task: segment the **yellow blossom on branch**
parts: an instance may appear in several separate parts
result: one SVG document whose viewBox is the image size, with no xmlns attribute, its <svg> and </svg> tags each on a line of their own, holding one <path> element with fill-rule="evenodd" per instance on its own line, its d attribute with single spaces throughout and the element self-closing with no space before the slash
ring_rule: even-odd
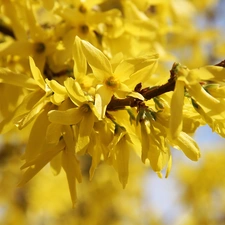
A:
<svg viewBox="0 0 225 225">
<path fill-rule="evenodd" d="M 58 175 L 63 169 L 65 171 L 73 207 L 77 200 L 76 191 L 77 181 L 82 182 L 83 170 L 88 171 L 89 178 L 93 180 L 99 165 L 103 162 L 113 166 L 123 187 L 127 185 L 133 154 L 137 155 L 143 163 L 148 164 L 159 177 L 168 177 L 172 167 L 172 157 L 174 160 L 174 148 L 182 151 L 186 157 L 193 161 L 198 161 L 201 155 L 200 150 L 192 135 L 200 126 L 208 124 L 214 132 L 225 138 L 225 61 L 212 65 L 211 58 L 218 59 L 218 52 L 207 58 L 205 45 L 219 36 L 215 29 L 200 30 L 195 22 L 197 9 L 204 9 L 204 4 L 196 1 L 161 1 L 131 1 L 127 0 L 119 1 L 89 0 L 27 1 L 1 0 L 0 15 L 0 132 L 4 138 L 11 132 L 28 133 L 26 144 L 22 156 L 24 164 L 21 168 L 26 169 L 19 184 L 23 185 L 29 181 L 49 163 L 54 175 Z M 81 164 L 84 157 L 91 158 L 89 166 Z M 205 6 L 210 6 L 217 2 L 205 0 Z M 168 71 L 174 61 L 183 62 L 187 67 L 179 63 L 174 63 L 169 73 Z"/>
</svg>

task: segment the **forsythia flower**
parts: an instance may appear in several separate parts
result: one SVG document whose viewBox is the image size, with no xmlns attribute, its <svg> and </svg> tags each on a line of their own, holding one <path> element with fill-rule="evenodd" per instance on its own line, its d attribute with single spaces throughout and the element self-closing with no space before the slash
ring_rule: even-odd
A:
<svg viewBox="0 0 225 225">
<path fill-rule="evenodd" d="M 190 97 L 194 99 L 197 103 L 203 110 L 207 114 L 211 117 L 216 120 L 225 120 L 225 105 L 224 101 L 216 98 L 211 95 L 204 88 L 199 82 L 202 80 L 215 80 L 219 82 L 224 82 L 224 74 L 225 70 L 223 67 L 215 66 L 208 66 L 197 69 L 190 70 L 185 67 L 178 64 L 174 64 L 173 68 L 177 77 L 176 81 L 175 90 L 171 102 L 171 109 L 170 130 L 172 138 L 176 138 L 182 130 L 182 114 L 185 91 L 187 92 Z"/>
<path fill-rule="evenodd" d="M 67 177 L 71 198 L 74 206 L 76 199 L 76 182 L 82 182 L 80 159 L 86 154 L 92 157 L 89 173 L 91 180 L 98 165 L 103 161 L 113 166 L 118 174 L 119 180 L 124 188 L 127 184 L 129 175 L 130 156 L 133 151 L 140 157 L 143 163 L 148 162 L 160 178 L 164 169 L 166 178 L 171 171 L 173 150 L 170 146 L 180 150 L 191 160 L 196 161 L 200 158 L 200 149 L 191 136 L 199 126 L 207 124 L 217 133 L 225 138 L 225 83 L 225 63 L 221 62 L 216 66 L 203 66 L 196 69 L 196 63 L 206 63 L 205 50 L 199 43 L 204 35 L 207 42 L 215 37 L 215 31 L 209 30 L 200 33 L 194 23 L 196 12 L 194 5 L 203 7 L 202 3 L 191 1 L 147 1 L 128 0 L 118 1 L 90 0 L 27 1 L 0 0 L 0 91 L 2 98 L 0 105 L 0 133 L 5 134 L 13 129 L 28 130 L 29 136 L 23 156 L 25 162 L 21 169 L 26 169 L 19 184 L 23 185 L 31 179 L 49 162 L 55 176 L 63 169 Z M 188 46 L 196 59 L 187 64 L 195 69 L 190 69 L 175 62 L 170 73 L 170 78 L 164 76 L 168 70 L 168 63 L 177 58 L 172 50 L 181 49 Z M 178 54 L 180 61 L 190 53 Z M 209 5 L 213 1 L 204 1 Z"/>
<path fill-rule="evenodd" d="M 77 151 L 80 151 L 85 149 L 89 143 L 90 139 L 89 137 L 91 134 L 94 124 L 94 122 L 99 116 L 90 98 L 86 97 L 78 83 L 71 78 L 68 78 L 65 82 L 65 87 L 71 100 L 77 107 L 71 108 L 64 111 L 59 110 L 55 110 L 51 111 L 48 113 L 49 119 L 50 122 L 65 125 L 74 125 L 79 123 L 79 126 L 77 143 L 76 147 Z"/>
<path fill-rule="evenodd" d="M 149 76 L 149 71 L 154 72 L 154 68 L 157 60 L 157 55 L 146 56 L 146 58 L 134 60 L 133 61 L 125 60 L 118 64 L 116 68 L 113 70 L 112 66 L 106 56 L 100 51 L 92 45 L 85 41 L 80 41 L 82 49 L 87 60 L 92 70 L 95 77 L 98 81 L 98 85 L 96 86 L 95 105 L 99 114 L 104 118 L 105 114 L 106 108 L 110 101 L 113 95 L 118 98 L 124 98 L 127 96 L 132 96 L 143 100 L 143 96 L 138 93 L 131 91 L 135 88 L 137 77 L 141 83 L 143 81 Z M 137 65 L 140 62 L 141 66 Z M 137 67 L 138 69 L 134 68 Z"/>
</svg>

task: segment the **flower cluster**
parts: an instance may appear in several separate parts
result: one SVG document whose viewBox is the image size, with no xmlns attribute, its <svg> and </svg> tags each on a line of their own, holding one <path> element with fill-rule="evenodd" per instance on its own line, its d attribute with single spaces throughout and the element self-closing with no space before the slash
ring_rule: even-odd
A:
<svg viewBox="0 0 225 225">
<path fill-rule="evenodd" d="M 194 16 L 194 5 L 187 1 L 180 1 L 178 5 L 182 8 L 187 7 L 187 12 L 181 12 L 175 1 L 157 1 L 152 5 L 147 1 L 136 1 L 122 0 L 115 3 L 103 0 L 95 1 L 90 0 L 84 1 L 67 0 L 49 1 L 19 1 L 1 0 L 0 53 L 1 120 L 0 129 L 1 134 L 5 134 L 17 128 L 22 137 L 28 133 L 28 138 L 24 138 L 26 148 L 23 157 L 25 162 L 21 169 L 27 169 L 18 185 L 23 185 L 36 175 L 49 161 L 54 174 L 59 174 L 62 168 L 66 173 L 73 205 L 76 201 L 76 182 L 82 182 L 82 174 L 79 158 L 88 153 L 92 158 L 91 166 L 89 171 L 91 179 L 99 163 L 103 161 L 113 166 L 117 172 L 123 187 L 127 185 L 129 170 L 129 160 L 131 151 L 137 152 L 143 163 L 149 162 L 152 169 L 162 178 L 162 170 L 166 168 L 166 178 L 169 174 L 172 163 L 172 154 L 170 146 L 182 150 L 185 155 L 196 162 L 200 156 L 200 151 L 196 143 L 189 134 L 194 133 L 199 126 L 206 123 L 216 132 L 225 137 L 224 121 L 225 115 L 224 91 L 225 73 L 224 63 L 213 66 L 205 66 L 195 69 L 189 69 L 177 63 L 173 65 L 168 82 L 167 62 L 176 59 L 169 50 L 175 42 L 169 43 L 166 39 L 171 37 L 177 39 L 183 26 L 190 30 L 190 34 L 182 39 L 193 46 L 193 53 L 201 51 L 189 41 L 199 32 L 191 22 Z M 184 41 L 176 42 L 177 46 L 182 46 Z"/>
</svg>

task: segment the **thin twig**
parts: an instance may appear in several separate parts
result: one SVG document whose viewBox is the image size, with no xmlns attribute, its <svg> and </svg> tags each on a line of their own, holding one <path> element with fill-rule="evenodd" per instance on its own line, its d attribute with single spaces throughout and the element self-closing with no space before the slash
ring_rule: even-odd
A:
<svg viewBox="0 0 225 225">
<path fill-rule="evenodd" d="M 173 69 L 171 69 L 170 72 L 170 79 L 164 84 L 160 86 L 157 86 L 149 88 L 141 89 L 141 84 L 138 84 L 135 89 L 135 91 L 141 94 L 147 100 L 149 100 L 153 98 L 163 94 L 174 90 L 175 86 L 175 74 Z M 114 111 L 116 110 L 125 108 L 126 106 L 135 107 L 139 106 L 142 101 L 138 99 L 132 97 L 128 97 L 124 99 L 118 99 L 113 96 L 110 102 L 107 107 L 107 110 L 110 111 Z M 219 63 L 214 65 L 216 66 L 220 66 L 225 68 L 225 60 L 224 60 Z"/>
</svg>

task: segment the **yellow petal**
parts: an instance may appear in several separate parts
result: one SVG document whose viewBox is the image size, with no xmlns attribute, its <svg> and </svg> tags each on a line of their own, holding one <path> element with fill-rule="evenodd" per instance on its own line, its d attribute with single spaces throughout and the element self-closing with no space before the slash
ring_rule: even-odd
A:
<svg viewBox="0 0 225 225">
<path fill-rule="evenodd" d="M 45 151 L 40 154 L 33 160 L 25 163 L 21 168 L 22 169 L 29 167 L 25 172 L 23 175 L 23 176 L 18 185 L 18 186 L 22 186 L 35 176 L 49 161 L 61 151 L 62 151 L 65 146 L 65 144 L 63 140 L 59 142 L 60 143 L 56 146 L 50 146 L 48 147 L 48 151 Z"/>
<path fill-rule="evenodd" d="M 182 150 L 186 156 L 190 159 L 194 161 L 197 161 L 200 157 L 200 150 L 196 142 L 187 134 L 183 132 L 181 132 L 177 139 L 173 140 L 174 147 Z"/>
<path fill-rule="evenodd" d="M 57 82 L 58 81 L 52 80 L 50 81 L 47 79 L 45 80 L 48 86 L 54 93 L 50 98 L 51 98 L 51 102 L 56 105 L 60 105 L 67 97 L 68 96 L 67 93 L 66 88 Z"/>
<path fill-rule="evenodd" d="M 20 74 L 12 71 L 6 68 L 0 68 L 0 83 L 4 83 L 17 86 L 28 89 L 29 90 L 34 90 L 38 88 L 38 86 L 34 79 L 31 78 L 23 74 Z"/>
<path fill-rule="evenodd" d="M 158 63 L 157 58 L 158 60 L 158 55 L 156 54 L 154 54 L 152 55 L 135 59 L 140 63 L 134 67 L 136 67 L 134 73 L 130 75 L 129 79 L 128 79 L 124 82 L 129 88 L 134 89 L 137 84 L 137 79 L 139 83 L 142 83 L 142 87 L 146 87 L 147 83 L 148 85 L 148 80 L 150 79 L 152 75 L 155 71 L 157 67 Z"/>
<path fill-rule="evenodd" d="M 20 40 L 24 40 L 27 39 L 27 32 L 23 23 L 21 19 L 20 21 L 18 18 L 18 12 L 16 8 L 16 4 L 11 2 L 12 1 L 2 1 L 2 9 L 5 15 L 9 18 L 10 18 L 11 24 L 13 24 L 13 32 L 15 33 L 16 39 Z"/>
<path fill-rule="evenodd" d="M 148 133 L 146 125 L 144 121 L 140 123 L 141 127 L 141 139 L 142 153 L 141 158 L 143 163 L 145 163 L 145 162 L 148 157 L 148 153 L 150 149 L 149 148 L 149 133 Z"/>
<path fill-rule="evenodd" d="M 205 88 L 209 94 L 216 98 L 224 98 L 225 96 L 225 86 L 221 86 L 218 84 L 210 84 L 205 87 Z"/>
<path fill-rule="evenodd" d="M 98 134 L 95 134 L 96 140 L 91 143 L 89 149 L 88 147 L 88 152 L 91 156 L 92 160 L 90 170 L 89 169 L 90 181 L 93 178 L 94 174 L 95 171 L 101 160 L 102 151 L 102 147 L 100 138 L 99 138 Z M 93 138 L 92 139 L 93 141 Z"/>
<path fill-rule="evenodd" d="M 80 105 L 87 100 L 85 97 L 83 92 L 78 82 L 77 82 L 72 78 L 68 78 L 64 83 L 66 89 L 70 98 L 74 104 L 78 106 Z"/>
<path fill-rule="evenodd" d="M 30 123 L 43 109 L 49 102 L 49 99 L 45 98 L 47 97 L 45 96 L 41 98 L 33 107 L 27 114 L 16 117 L 13 122 L 17 127 L 18 129 L 22 129 Z"/>
<path fill-rule="evenodd" d="M 166 133 L 163 126 L 157 122 L 153 121 L 151 121 L 150 126 L 149 145 L 149 149 L 148 156 L 152 169 L 159 175 L 163 168 L 167 165 L 169 158 L 170 153 L 168 145 L 165 139 Z"/>
<path fill-rule="evenodd" d="M 224 72 L 225 74 L 225 69 L 224 67 L 216 66 L 204 66 L 206 67 L 202 67 L 194 69 L 190 71 L 190 75 L 197 77 L 202 80 L 210 80 L 221 81 L 225 81 Z"/>
<path fill-rule="evenodd" d="M 38 91 L 30 93 L 26 96 L 21 104 L 0 123 L 0 133 L 3 134 L 7 132 L 16 126 L 14 125 L 13 121 L 15 121 L 15 118 L 18 118 L 18 116 L 23 117 L 28 114 L 29 111 L 31 111 L 35 104 L 37 103 L 42 96 L 43 98 L 43 93 L 42 93 Z"/>
<path fill-rule="evenodd" d="M 165 178 L 168 178 L 169 175 L 171 170 L 172 164 L 172 156 L 170 153 L 169 157 L 168 164 L 167 166 Z"/>
<path fill-rule="evenodd" d="M 220 101 L 215 98 L 205 91 L 199 83 L 194 83 L 196 84 L 189 85 L 188 91 L 191 96 L 193 96 L 196 101 L 202 105 L 208 108 L 213 110 L 217 109 L 221 109 L 222 105 L 221 106 Z"/>
<path fill-rule="evenodd" d="M 26 40 L 19 40 L 21 41 L 9 42 L 4 42 L 0 44 L 0 55 L 2 56 L 13 55 L 22 57 L 26 57 L 30 55 L 32 56 L 34 55 L 34 51 L 35 47 L 34 43 L 29 42 Z"/>
<path fill-rule="evenodd" d="M 50 165 L 53 175 L 55 175 L 55 176 L 59 174 L 61 170 L 61 165 L 62 167 L 61 162 L 62 156 L 62 152 L 58 152 L 60 153 L 58 154 L 54 157 L 53 158 L 50 162 Z"/>
<path fill-rule="evenodd" d="M 182 129 L 183 117 L 183 113 L 184 95 L 184 82 L 177 79 L 173 95 L 171 101 L 171 110 L 170 127 L 171 138 L 175 138 L 178 136 Z"/>
<path fill-rule="evenodd" d="M 49 124 L 49 123 L 46 110 L 43 110 L 37 117 L 31 129 L 28 141 L 25 151 L 25 157 L 26 161 L 29 161 L 34 158 L 41 152 L 42 148 L 45 143 L 46 137 L 46 131 Z"/>
<path fill-rule="evenodd" d="M 63 131 L 64 129 L 63 136 L 63 137 L 65 141 L 66 147 L 64 151 L 62 153 L 62 166 L 66 173 L 69 187 L 70 191 L 71 198 L 73 205 L 74 206 L 76 202 L 76 179 L 80 182 L 82 181 L 82 177 L 80 168 L 79 163 L 75 155 L 75 145 L 73 132 L 70 126 L 63 126 Z"/>
<path fill-rule="evenodd" d="M 81 48 L 81 39 L 76 36 L 74 45 L 73 50 L 74 66 L 74 75 L 76 79 L 79 79 L 80 76 L 85 75 L 86 75 L 87 67 L 87 62 L 85 57 Z"/>
<path fill-rule="evenodd" d="M 130 144 L 126 139 L 126 135 L 124 135 L 120 140 L 115 147 L 116 151 L 116 157 L 117 167 L 119 179 L 123 187 L 124 189 L 126 185 L 128 180 L 129 161 L 129 157 L 131 145 Z"/>
<path fill-rule="evenodd" d="M 90 113 L 85 113 L 82 120 L 81 120 L 79 128 L 78 139 L 76 145 L 76 151 L 84 151 L 87 147 L 90 141 L 90 136 L 93 129 L 95 116 L 94 115 L 92 112 L 88 112 Z"/>
<path fill-rule="evenodd" d="M 99 85 L 96 91 L 95 100 L 95 106 L 98 113 L 101 117 L 102 118 L 106 117 L 105 116 L 106 108 L 109 103 L 110 102 L 113 95 L 113 91 L 105 86 L 106 85 Z"/>
<path fill-rule="evenodd" d="M 75 206 L 77 198 L 76 189 L 76 176 L 77 176 L 76 172 L 78 165 L 79 167 L 78 162 L 75 156 L 72 152 L 64 150 L 62 154 L 62 166 L 66 174 L 69 188 L 71 198 L 73 207 Z"/>
<path fill-rule="evenodd" d="M 53 144 L 57 144 L 59 142 L 61 135 L 61 131 L 62 131 L 61 129 L 62 125 L 54 123 L 52 123 L 48 125 L 46 133 L 46 139 L 47 143 Z"/>
<path fill-rule="evenodd" d="M 79 123 L 83 117 L 83 115 L 82 111 L 78 108 L 73 108 L 63 111 L 57 110 L 53 110 L 49 111 L 48 115 L 49 119 L 50 122 L 58 124 L 66 125 L 70 125 Z"/>
<path fill-rule="evenodd" d="M 67 93 L 66 89 L 63 85 L 59 84 L 56 80 L 49 80 L 47 79 L 45 80 L 47 84 L 54 93 L 57 93 L 62 95 L 66 95 Z"/>
<path fill-rule="evenodd" d="M 34 60 L 30 57 L 29 58 L 30 68 L 33 76 L 36 82 L 39 86 L 41 88 L 44 90 L 46 90 L 46 85 L 42 75 L 39 69 L 35 64 Z"/>
<path fill-rule="evenodd" d="M 111 65 L 109 61 L 105 55 L 98 49 L 89 43 L 89 42 L 82 40 L 81 43 L 82 49 L 87 60 L 91 67 L 96 78 L 100 80 L 100 81 L 104 81 L 104 79 L 112 75 L 113 74 Z"/>
</svg>

